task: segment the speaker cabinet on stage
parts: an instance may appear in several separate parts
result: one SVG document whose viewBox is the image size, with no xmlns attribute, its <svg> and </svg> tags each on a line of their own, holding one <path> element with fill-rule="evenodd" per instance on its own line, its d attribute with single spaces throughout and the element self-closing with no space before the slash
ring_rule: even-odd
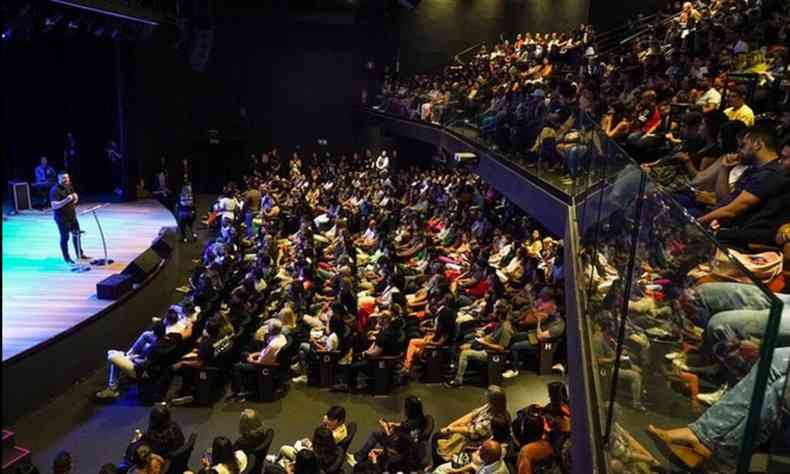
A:
<svg viewBox="0 0 790 474">
<path fill-rule="evenodd" d="M 170 232 L 166 232 L 159 236 L 153 243 L 151 247 L 157 254 L 161 259 L 166 259 L 171 255 L 173 248 L 173 241 L 174 233 Z"/>
<path fill-rule="evenodd" d="M 32 205 L 30 187 L 28 183 L 23 181 L 9 181 L 9 187 L 14 203 L 14 207 L 16 211 L 28 210 L 32 209 Z"/>
<path fill-rule="evenodd" d="M 147 276 L 154 272 L 162 259 L 156 251 L 149 247 L 144 253 L 139 256 L 124 269 L 122 273 L 131 277 L 133 283 L 138 284 L 145 280 Z"/>
<path fill-rule="evenodd" d="M 97 298 L 107 300 L 116 300 L 132 289 L 132 285 L 133 283 L 131 275 L 119 274 L 114 274 L 97 283 Z"/>
</svg>

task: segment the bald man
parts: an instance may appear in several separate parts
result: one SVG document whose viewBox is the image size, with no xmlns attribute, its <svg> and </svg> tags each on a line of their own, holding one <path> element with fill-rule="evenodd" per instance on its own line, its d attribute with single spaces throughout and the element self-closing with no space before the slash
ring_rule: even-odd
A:
<svg viewBox="0 0 790 474">
<path fill-rule="evenodd" d="M 499 442 L 492 440 L 486 440 L 481 446 L 478 451 L 478 455 L 482 461 L 481 467 L 477 470 L 477 474 L 509 474 L 508 468 L 502 457 L 502 449 Z"/>
</svg>

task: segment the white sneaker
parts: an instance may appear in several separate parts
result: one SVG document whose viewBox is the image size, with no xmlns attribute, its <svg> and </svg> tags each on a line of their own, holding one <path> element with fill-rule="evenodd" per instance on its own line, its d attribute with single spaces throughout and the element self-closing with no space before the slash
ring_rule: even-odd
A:
<svg viewBox="0 0 790 474">
<path fill-rule="evenodd" d="M 561 363 L 556 363 L 552 368 L 553 372 L 554 371 L 560 372 L 564 377 L 566 370 L 563 364 Z"/>
<path fill-rule="evenodd" d="M 182 293 L 189 293 L 191 290 L 192 289 L 188 286 L 185 285 L 177 288 L 176 287 L 176 291 Z"/>
<path fill-rule="evenodd" d="M 350 453 L 347 453 L 346 458 L 346 462 L 353 468 L 357 463 L 356 459 L 354 455 Z"/>
<path fill-rule="evenodd" d="M 519 375 L 519 371 L 514 370 L 510 369 L 512 370 L 508 370 L 502 374 L 502 377 L 506 379 L 514 378 L 515 377 Z"/>
<path fill-rule="evenodd" d="M 292 377 L 292 382 L 295 383 L 307 383 L 308 379 L 308 377 L 307 375 L 304 375 L 293 378 Z"/>
<path fill-rule="evenodd" d="M 723 396 L 727 390 L 727 385 L 722 385 L 719 389 L 711 393 L 705 394 L 699 394 L 697 397 L 698 400 L 706 404 L 711 406 L 717 403 Z"/>
<path fill-rule="evenodd" d="M 665 355 L 665 358 L 670 361 L 683 358 L 686 355 L 682 352 L 672 352 Z"/>
</svg>

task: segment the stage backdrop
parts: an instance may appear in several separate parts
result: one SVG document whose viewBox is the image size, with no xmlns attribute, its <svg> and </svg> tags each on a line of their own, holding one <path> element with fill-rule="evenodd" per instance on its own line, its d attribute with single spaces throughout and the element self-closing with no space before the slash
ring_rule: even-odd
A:
<svg viewBox="0 0 790 474">
<path fill-rule="evenodd" d="M 108 139 L 115 135 L 115 98 L 112 42 L 108 39 L 101 41 L 91 36 L 85 37 L 40 36 L 29 41 L 16 37 L 0 42 L 2 50 L 3 102 L 3 164 L 5 177 L 31 181 L 40 156 L 47 156 L 56 169 L 62 169 L 66 131 L 71 130 L 77 137 L 81 166 L 76 186 L 83 192 L 112 190 L 109 174 L 109 167 L 103 151 Z"/>
</svg>

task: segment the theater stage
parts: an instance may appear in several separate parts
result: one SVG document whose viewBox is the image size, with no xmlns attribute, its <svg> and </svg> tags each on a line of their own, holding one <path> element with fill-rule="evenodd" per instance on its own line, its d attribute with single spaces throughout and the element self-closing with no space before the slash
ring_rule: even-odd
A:
<svg viewBox="0 0 790 474">
<path fill-rule="evenodd" d="M 113 273 L 119 273 L 134 259 L 148 249 L 163 227 L 171 227 L 176 225 L 173 215 L 157 201 L 148 199 L 130 203 L 118 203 L 97 211 L 107 241 L 109 256 L 116 262 L 108 267 L 93 266 L 89 272 L 75 273 L 63 262 L 59 247 L 59 234 L 51 212 L 28 211 L 19 215 L 10 217 L 2 222 L 2 362 L 6 361 L 63 334 L 111 306 L 113 301 L 96 299 L 96 283 Z M 81 227 L 85 232 L 83 236 L 83 247 L 87 255 L 94 258 L 103 257 L 101 240 L 95 219 L 90 213 L 79 217 Z M 78 212 L 98 203 L 85 202 L 78 205 Z M 73 248 L 70 242 L 69 247 L 74 259 Z"/>
</svg>

